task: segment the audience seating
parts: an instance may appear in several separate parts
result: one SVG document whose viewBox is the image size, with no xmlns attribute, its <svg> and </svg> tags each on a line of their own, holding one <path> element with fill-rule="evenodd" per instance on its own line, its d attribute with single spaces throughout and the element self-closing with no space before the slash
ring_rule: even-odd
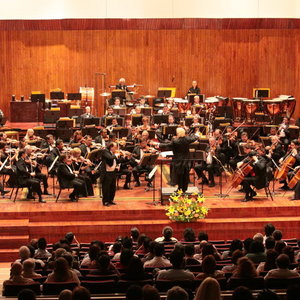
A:
<svg viewBox="0 0 300 300">
<path fill-rule="evenodd" d="M 82 280 L 81 285 L 89 290 L 91 294 L 98 294 L 111 293 L 115 293 L 117 290 L 117 284 L 115 280 L 105 280 L 101 281 L 83 281 Z"/>
<path fill-rule="evenodd" d="M 60 283 L 54 282 L 56 283 L 44 283 L 42 287 L 43 291 L 43 295 L 58 295 L 62 290 L 67 289 L 72 290 L 77 286 L 78 286 L 77 282 L 64 282 Z"/>
<path fill-rule="evenodd" d="M 36 295 L 40 295 L 41 294 L 40 283 L 38 282 L 36 282 L 31 284 L 17 285 L 9 284 L 5 286 L 5 288 L 3 291 L 3 296 L 17 296 L 19 292 L 23 290 L 24 289 L 30 289 L 34 291 Z"/>
<path fill-rule="evenodd" d="M 149 285 L 153 285 L 153 281 L 152 279 L 148 279 L 146 280 L 135 281 L 127 280 L 119 280 L 118 283 L 118 292 L 126 292 L 128 288 L 132 285 L 137 285 L 142 286 Z"/>
<path fill-rule="evenodd" d="M 265 281 L 265 285 L 267 288 L 274 289 L 285 289 L 290 285 L 292 285 L 296 284 L 300 285 L 300 277 L 296 277 L 298 278 L 281 279 L 277 279 L 273 278 L 268 279 Z"/>
<path fill-rule="evenodd" d="M 240 279 L 238 278 L 230 278 L 228 282 L 228 288 L 229 290 L 233 290 L 239 286 L 245 286 L 249 288 L 249 289 L 258 290 L 263 289 L 264 287 L 264 278 L 262 277 L 257 277 L 255 278 Z"/>
</svg>

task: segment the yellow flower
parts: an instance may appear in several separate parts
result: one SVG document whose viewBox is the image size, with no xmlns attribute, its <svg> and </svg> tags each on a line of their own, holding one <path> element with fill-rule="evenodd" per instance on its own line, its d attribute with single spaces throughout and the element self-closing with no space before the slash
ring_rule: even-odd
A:
<svg viewBox="0 0 300 300">
<path fill-rule="evenodd" d="M 191 212 L 192 211 L 189 210 L 185 211 L 184 215 L 185 214 L 187 216 L 191 214 Z"/>
</svg>

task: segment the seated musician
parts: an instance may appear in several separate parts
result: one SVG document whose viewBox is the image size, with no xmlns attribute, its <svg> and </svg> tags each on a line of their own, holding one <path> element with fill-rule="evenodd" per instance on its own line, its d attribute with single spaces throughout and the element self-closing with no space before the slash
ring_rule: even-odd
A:
<svg viewBox="0 0 300 300">
<path fill-rule="evenodd" d="M 220 168 L 219 164 L 215 158 L 216 156 L 219 160 L 220 159 L 218 156 L 220 150 L 220 146 L 217 141 L 214 137 L 210 137 L 209 140 L 209 144 L 207 148 L 206 149 L 206 161 L 201 161 L 198 165 L 194 167 L 194 169 L 197 174 L 198 178 L 202 178 L 202 184 L 208 184 L 210 188 L 215 186 L 215 184 L 214 175 L 218 173 Z M 205 169 L 208 173 L 208 180 L 207 178 L 203 172 Z"/>
<path fill-rule="evenodd" d="M 277 136 L 278 136 L 277 132 L 277 128 L 276 127 L 272 127 L 271 126 L 270 131 L 267 135 L 268 137 Z"/>
<path fill-rule="evenodd" d="M 248 145 L 248 134 L 247 132 L 243 132 L 241 135 L 241 139 L 238 139 L 236 143 L 233 143 L 232 147 L 233 147 L 232 149 L 234 156 L 230 159 L 229 164 L 232 169 L 235 170 L 238 162 L 242 161 L 245 157 L 245 156 L 241 151 L 245 145 Z"/>
<path fill-rule="evenodd" d="M 139 106 L 135 106 L 135 108 L 131 110 L 130 114 L 132 115 L 136 115 L 134 114 L 138 115 L 142 114 L 141 107 Z"/>
<path fill-rule="evenodd" d="M 45 153 L 50 153 L 50 152 L 55 146 L 55 140 L 53 135 L 52 134 L 48 134 L 45 139 L 41 144 L 40 147 L 43 151 Z"/>
<path fill-rule="evenodd" d="M 108 134 L 108 130 L 105 128 L 103 128 L 100 132 L 100 134 L 96 137 L 95 138 L 95 143 L 100 144 L 104 147 L 106 147 L 109 137 Z"/>
<path fill-rule="evenodd" d="M 140 97 L 139 101 L 137 102 L 139 102 L 139 106 L 142 108 L 147 107 L 149 107 L 149 105 L 146 101 L 145 97 Z"/>
<path fill-rule="evenodd" d="M 78 178 L 84 181 L 85 183 L 85 191 L 83 195 L 86 196 L 93 196 L 94 194 L 91 176 L 91 170 L 90 168 L 92 165 L 91 161 L 82 156 L 81 149 L 77 147 L 76 147 L 71 150 L 71 161 L 72 159 L 71 167 L 74 172 L 76 172 Z"/>
<path fill-rule="evenodd" d="M 217 142 L 218 148 L 218 157 L 222 163 L 224 166 L 224 164 L 229 162 L 230 158 L 230 153 L 228 145 L 227 137 L 222 135 L 222 131 L 219 129 L 215 129 L 213 135 L 215 138 Z"/>
<path fill-rule="evenodd" d="M 125 78 L 121 78 L 120 77 L 119 82 L 116 86 L 116 90 L 117 89 L 125 90 L 126 92 L 130 92 L 130 91 L 127 86 L 126 83 L 126 82 Z"/>
<path fill-rule="evenodd" d="M 274 169 L 279 165 L 279 161 L 285 154 L 285 152 L 281 143 L 278 136 L 277 135 L 273 135 L 270 139 L 271 139 L 271 145 L 265 147 L 267 152 L 267 155 L 270 159 L 271 157 L 271 162 L 267 164 L 270 166 Z"/>
<path fill-rule="evenodd" d="M 140 186 L 140 182 L 139 178 L 142 173 L 148 173 L 148 174 L 152 171 L 153 167 L 154 166 L 141 166 L 139 165 L 143 157 L 144 153 L 154 152 L 156 150 L 151 149 L 147 144 L 147 140 L 143 139 L 139 142 L 141 143 L 135 147 L 132 153 L 131 165 L 134 167 L 132 171 L 133 176 L 136 182 L 135 187 L 136 187 Z M 147 184 L 148 187 L 151 187 L 152 183 L 151 185 L 152 180 L 149 180 Z"/>
<path fill-rule="evenodd" d="M 174 108 L 177 108 L 177 106 L 174 100 L 174 98 L 168 98 L 167 100 L 167 104 L 166 105 L 168 108 L 170 110 Z"/>
<path fill-rule="evenodd" d="M 42 139 L 34 134 L 34 130 L 30 128 L 31 129 L 28 129 L 24 138 L 24 140 L 26 143 L 33 142 Z"/>
<path fill-rule="evenodd" d="M 246 159 L 243 163 L 239 162 L 238 167 L 244 163 L 249 163 L 253 168 L 253 172 L 251 172 L 248 176 L 244 177 L 243 182 L 242 180 L 241 184 L 245 193 L 245 198 L 240 201 L 245 202 L 253 200 L 253 197 L 256 196 L 256 192 L 253 190 L 252 186 L 256 188 L 257 189 L 261 189 L 265 187 L 267 183 L 267 179 L 266 164 L 265 158 L 261 155 L 254 151 L 251 151 Z"/>
<path fill-rule="evenodd" d="M 200 98 L 197 94 L 194 98 L 193 105 L 193 106 L 197 106 L 201 105 Z"/>
<path fill-rule="evenodd" d="M 195 81 L 192 81 L 192 87 L 190 88 L 189 89 L 187 93 L 188 94 L 193 94 L 200 95 L 201 92 L 200 89 L 197 84 L 197 81 L 193 80 Z"/>
<path fill-rule="evenodd" d="M 107 126 L 106 129 L 111 133 L 113 132 L 113 128 L 117 127 L 121 127 L 120 126 L 118 123 L 117 117 L 116 119 L 115 116 L 112 120 L 112 121 L 111 125 Z"/>
<path fill-rule="evenodd" d="M 28 166 L 25 160 L 26 160 L 26 153 L 24 150 L 20 150 L 19 153 L 19 158 L 17 162 L 16 161 L 17 177 L 18 182 L 21 186 L 28 187 L 29 191 L 27 197 L 29 199 L 34 199 L 32 192 L 33 193 L 37 193 L 39 198 L 39 202 L 43 203 L 47 202 L 46 201 L 42 199 L 42 193 L 41 189 L 40 182 L 36 177 L 35 179 L 35 173 L 31 168 L 30 166 L 28 169 Z"/>
<path fill-rule="evenodd" d="M 32 147 L 30 145 L 26 145 L 24 149 L 26 155 L 25 157 L 25 161 L 27 165 L 27 168 L 30 169 L 35 173 L 34 178 L 40 180 L 43 184 L 44 190 L 43 194 L 45 195 L 49 195 L 48 190 L 48 179 L 46 175 L 41 172 L 41 165 L 37 162 L 38 158 L 36 153 L 33 153 Z"/>
<path fill-rule="evenodd" d="M 77 144 L 81 144 L 81 142 L 83 138 L 82 131 L 80 130 L 76 130 L 73 134 L 73 136 L 71 140 L 70 141 L 69 145 Z"/>
<path fill-rule="evenodd" d="M 168 106 L 165 105 L 163 108 L 158 111 L 158 114 L 167 115 L 171 114 L 170 113 Z"/>
<path fill-rule="evenodd" d="M 121 99 L 119 97 L 115 97 L 114 104 L 112 106 L 113 109 L 120 109 L 125 107 L 125 106 L 121 104 Z"/>
<path fill-rule="evenodd" d="M 288 128 L 289 128 L 289 119 L 286 117 L 284 117 L 282 123 L 279 125 L 278 134 L 283 145 L 285 149 L 286 151 L 289 143 L 289 140 L 290 136 Z"/>
<path fill-rule="evenodd" d="M 145 116 L 143 116 L 142 121 L 142 125 L 138 126 L 138 130 L 141 131 L 146 130 L 150 130 L 151 128 L 149 122 L 150 124 L 149 117 Z"/>
<path fill-rule="evenodd" d="M 132 172 L 131 153 L 130 153 L 126 151 L 119 150 L 119 153 L 116 153 L 116 157 L 118 158 L 119 166 L 117 166 L 118 171 L 117 172 L 120 176 L 125 175 L 125 182 L 123 188 L 124 189 L 132 189 L 130 186 Z"/>
<path fill-rule="evenodd" d="M 79 173 L 78 171 L 74 171 L 71 166 L 72 162 L 71 158 L 65 154 L 62 154 L 59 159 L 60 161 L 57 172 L 58 179 L 60 184 L 61 188 L 75 188 L 69 196 L 70 200 L 73 202 L 77 202 L 79 197 L 79 195 L 83 195 L 86 193 L 85 188 L 85 181 L 79 178 L 78 179 Z"/>
<path fill-rule="evenodd" d="M 80 116 L 80 123 L 82 127 L 84 123 L 84 119 L 91 119 L 95 117 L 91 114 L 91 110 L 90 106 L 86 106 L 85 109 L 85 113 L 81 115 Z"/>
<path fill-rule="evenodd" d="M 63 153 L 64 148 L 64 144 L 62 140 L 61 139 L 57 139 L 56 142 L 56 147 L 51 150 L 48 157 L 47 158 L 47 162 L 46 166 L 49 168 L 52 166 L 52 170 L 48 169 L 48 173 L 49 171 L 51 175 L 55 174 L 59 164 L 59 158 Z M 53 167 L 52 165 L 54 163 Z"/>
<path fill-rule="evenodd" d="M 84 157 L 88 157 L 87 156 L 94 148 L 92 147 L 93 143 L 92 137 L 89 135 L 85 136 L 82 140 L 81 145 L 79 147 L 81 151 L 81 155 Z"/>
</svg>

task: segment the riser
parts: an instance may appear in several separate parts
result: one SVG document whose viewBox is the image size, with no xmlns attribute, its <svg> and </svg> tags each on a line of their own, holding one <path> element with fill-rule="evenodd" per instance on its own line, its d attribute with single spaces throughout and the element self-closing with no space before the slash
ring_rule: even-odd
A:
<svg viewBox="0 0 300 300">
<path fill-rule="evenodd" d="M 29 236 L 22 238 L 18 238 L 12 237 L 9 239 L 0 239 L 0 249 L 6 249 L 8 248 L 17 249 L 23 245 L 27 245 L 29 241 Z"/>
</svg>

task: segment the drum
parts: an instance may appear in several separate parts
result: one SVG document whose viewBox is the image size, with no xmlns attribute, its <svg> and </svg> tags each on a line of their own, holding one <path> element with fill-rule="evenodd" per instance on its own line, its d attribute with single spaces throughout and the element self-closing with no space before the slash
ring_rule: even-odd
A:
<svg viewBox="0 0 300 300">
<path fill-rule="evenodd" d="M 287 116 L 288 118 L 292 117 L 293 114 L 295 110 L 296 102 L 295 98 L 291 97 L 290 97 L 286 99 L 283 99 L 282 112 L 282 116 Z"/>
<path fill-rule="evenodd" d="M 242 117 L 243 113 L 242 115 L 243 100 L 247 100 L 247 98 L 232 98 L 233 105 L 234 111 L 235 121 L 239 121 L 238 122 L 242 120 Z"/>
<path fill-rule="evenodd" d="M 276 99 L 267 100 L 263 100 L 264 107 L 265 111 L 272 119 L 277 115 L 281 113 L 283 109 L 283 100 L 279 98 L 274 98 Z"/>
<path fill-rule="evenodd" d="M 253 123 L 254 121 L 254 117 L 255 113 L 259 107 L 260 101 L 261 100 L 255 99 L 244 99 L 243 102 L 243 107 L 245 114 L 246 118 L 246 122 L 249 123 Z"/>
</svg>

